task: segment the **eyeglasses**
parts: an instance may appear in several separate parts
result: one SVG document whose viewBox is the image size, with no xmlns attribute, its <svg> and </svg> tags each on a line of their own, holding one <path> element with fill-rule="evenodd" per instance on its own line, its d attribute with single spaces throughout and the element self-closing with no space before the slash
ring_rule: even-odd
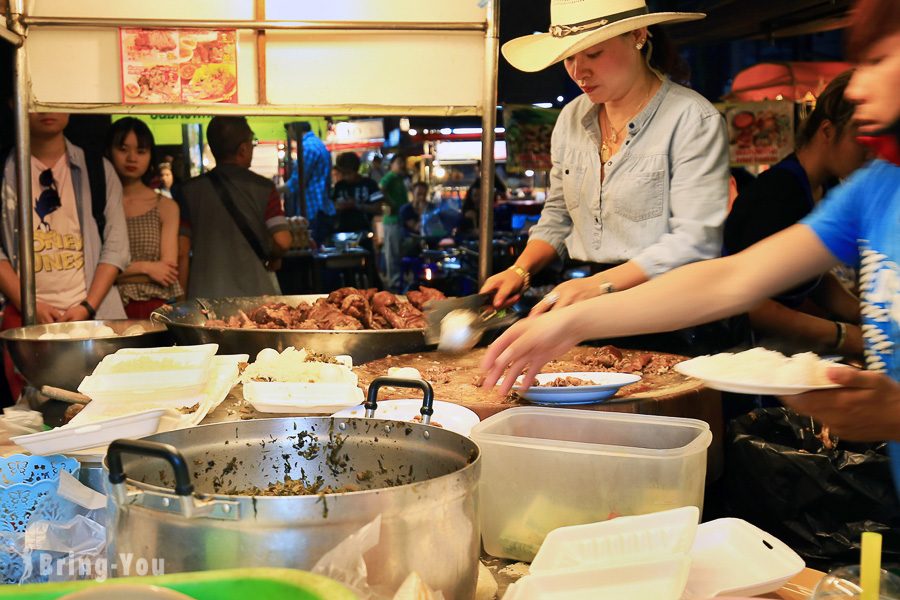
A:
<svg viewBox="0 0 900 600">
<path fill-rule="evenodd" d="M 42 224 L 46 225 L 45 218 L 61 207 L 61 201 L 51 169 L 46 169 L 39 174 L 39 183 L 42 187 L 47 188 L 42 191 L 35 205 L 35 210 L 40 218 Z"/>
</svg>

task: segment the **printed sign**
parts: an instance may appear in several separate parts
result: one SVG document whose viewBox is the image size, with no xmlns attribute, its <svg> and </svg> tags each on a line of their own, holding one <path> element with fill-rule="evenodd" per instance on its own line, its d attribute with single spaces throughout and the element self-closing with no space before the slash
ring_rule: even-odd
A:
<svg viewBox="0 0 900 600">
<path fill-rule="evenodd" d="M 734 165 L 774 164 L 792 152 L 794 147 L 794 104 L 785 100 L 772 102 L 759 102 L 728 105 L 725 111 L 730 143 L 730 162 Z"/>
<path fill-rule="evenodd" d="M 120 28 L 120 38 L 122 67 L 121 71 L 123 98 L 126 103 L 142 104 L 181 103 L 191 104 L 206 103 L 237 103 L 237 66 L 236 35 L 234 30 L 193 30 Z"/>
</svg>

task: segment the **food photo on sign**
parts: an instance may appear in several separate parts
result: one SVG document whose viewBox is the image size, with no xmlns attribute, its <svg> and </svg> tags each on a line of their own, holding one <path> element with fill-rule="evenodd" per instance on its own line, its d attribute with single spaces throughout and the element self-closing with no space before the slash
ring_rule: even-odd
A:
<svg viewBox="0 0 900 600">
<path fill-rule="evenodd" d="M 775 164 L 793 151 L 794 127 L 794 106 L 792 102 L 782 101 L 756 102 L 728 105 L 725 111 L 730 147 L 730 162 L 735 165 Z"/>
<path fill-rule="evenodd" d="M 140 104 L 185 103 L 237 103 L 237 54 L 234 30 L 178 30 L 121 28 L 120 35 L 122 66 L 122 88 L 124 100 L 129 103 Z"/>
</svg>

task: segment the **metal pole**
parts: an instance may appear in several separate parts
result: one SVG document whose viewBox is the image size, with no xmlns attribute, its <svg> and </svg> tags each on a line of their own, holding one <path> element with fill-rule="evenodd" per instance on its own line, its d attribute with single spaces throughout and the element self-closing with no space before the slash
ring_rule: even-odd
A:
<svg viewBox="0 0 900 600">
<path fill-rule="evenodd" d="M 20 308 L 24 325 L 31 325 L 36 323 L 36 300 L 33 239 L 34 237 L 30 156 L 31 155 L 29 121 L 28 115 L 30 92 L 25 48 L 23 44 L 15 49 L 14 64 L 15 89 L 14 108 L 16 127 L 16 149 L 15 153 L 17 186 L 16 190 L 19 207 L 18 212 L 19 245 L 18 250 L 18 271 L 20 283 Z M 13 5 L 12 25 L 15 32 L 24 38 L 26 32 L 19 19 L 22 11 L 22 0 L 16 0 Z"/>
<path fill-rule="evenodd" d="M 33 16 L 22 19 L 25 26 L 94 27 L 180 28 L 222 29 L 287 30 L 356 31 L 485 31 L 484 23 L 460 22 L 411 22 L 389 21 L 343 21 L 233 20 L 215 20 L 114 18 L 49 17 Z"/>
<path fill-rule="evenodd" d="M 17 34 L 12 32 L 0 23 L 0 38 L 1 38 L 16 47 L 20 47 L 23 43 L 23 38 Z"/>
<path fill-rule="evenodd" d="M 479 281 L 482 285 L 493 272 L 493 203 L 495 188 L 494 182 L 495 176 L 494 151 L 496 118 L 499 42 L 499 0 L 490 0 L 487 9 L 487 28 L 485 38 L 485 54 L 483 78 L 482 119 L 482 148 L 479 249 Z"/>
</svg>

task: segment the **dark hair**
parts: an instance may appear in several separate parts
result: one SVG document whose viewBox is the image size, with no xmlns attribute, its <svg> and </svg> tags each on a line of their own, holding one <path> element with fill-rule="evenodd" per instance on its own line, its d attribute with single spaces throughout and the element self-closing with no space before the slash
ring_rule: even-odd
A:
<svg viewBox="0 0 900 600">
<path fill-rule="evenodd" d="M 236 155 L 241 144 L 247 143 L 252 135 L 252 131 L 245 117 L 233 116 L 216 116 L 211 119 L 207 129 L 207 138 L 211 152 L 217 161 L 231 158 Z"/>
<path fill-rule="evenodd" d="M 641 50 L 645 57 L 650 52 L 650 66 L 664 74 L 677 83 L 687 83 L 690 79 L 690 67 L 686 60 L 680 55 L 676 46 L 664 28 L 657 25 L 652 25 L 648 27 L 649 34 L 647 42 Z"/>
<path fill-rule="evenodd" d="M 335 167 L 341 171 L 353 173 L 358 173 L 361 163 L 359 156 L 354 152 L 345 152 L 338 155 L 335 161 Z"/>
<path fill-rule="evenodd" d="M 896 0 L 857 0 L 852 13 L 851 22 L 847 36 L 848 57 L 858 61 L 870 47 L 884 38 L 900 31 L 900 3 Z"/>
<path fill-rule="evenodd" d="M 414 183 L 412 187 L 413 191 L 416 189 L 421 187 L 426 189 L 426 192 L 430 189 L 428 184 L 426 182 L 422 181 L 416 181 L 418 182 Z"/>
<path fill-rule="evenodd" d="M 795 145 L 798 149 L 806 146 L 810 143 L 825 120 L 831 122 L 835 128 L 839 137 L 851 120 L 856 106 L 844 98 L 844 93 L 853 73 L 852 68 L 836 76 L 828 85 L 818 98 L 814 110 L 799 126 L 795 138 Z"/>
<path fill-rule="evenodd" d="M 147 170 L 141 177 L 141 181 L 146 185 L 151 185 L 157 173 L 157 168 L 155 158 L 156 151 L 154 137 L 146 123 L 134 117 L 124 117 L 112 123 L 107 135 L 105 154 L 108 159 L 112 160 L 111 153 L 113 148 L 121 146 L 128 134 L 134 133 L 137 141 L 138 148 L 150 150 L 150 160 Z"/>
<path fill-rule="evenodd" d="M 406 156 L 398 152 L 393 155 L 390 161 L 390 166 L 392 166 L 396 163 L 398 163 L 403 162 L 405 165 L 406 157 Z"/>
<path fill-rule="evenodd" d="M 310 123 L 306 121 L 302 121 L 296 123 L 298 130 L 302 133 L 312 132 L 312 128 Z"/>
</svg>

